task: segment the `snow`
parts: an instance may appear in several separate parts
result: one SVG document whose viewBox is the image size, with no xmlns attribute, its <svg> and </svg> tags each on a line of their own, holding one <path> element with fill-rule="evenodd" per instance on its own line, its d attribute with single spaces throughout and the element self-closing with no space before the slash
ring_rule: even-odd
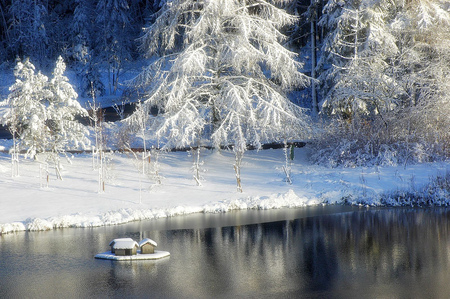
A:
<svg viewBox="0 0 450 299">
<path fill-rule="evenodd" d="M 140 109 L 128 121 L 135 124 L 142 124 L 148 114 L 149 107 L 155 106 L 164 111 L 164 117 L 154 122 L 150 129 L 159 140 L 165 139 L 163 144 L 166 148 L 183 147 L 199 143 L 198 138 L 206 137 L 216 148 L 233 144 L 237 156 L 244 151 L 248 144 L 259 148 L 261 144 L 283 139 L 289 140 L 309 137 L 311 123 L 305 110 L 292 103 L 283 92 L 306 86 L 310 79 L 299 71 L 303 64 L 295 59 L 296 55 L 283 46 L 281 28 L 296 21 L 295 17 L 266 1 L 259 1 L 257 10 L 246 9 L 246 4 L 239 1 L 207 1 L 199 9 L 197 1 L 187 0 L 174 5 L 163 5 L 154 22 L 144 30 L 144 34 L 140 40 L 142 49 L 148 56 L 159 55 L 160 59 L 155 60 L 132 81 L 132 85 L 148 93 Z M 175 55 L 171 55 L 177 47 L 175 36 L 185 41 Z M 239 173 L 239 164 L 237 160 L 235 172 Z M 181 33 L 179 27 L 185 28 Z"/>
<path fill-rule="evenodd" d="M 155 247 L 157 247 L 157 243 L 154 240 L 147 238 L 144 239 L 139 242 L 139 247 L 141 247 L 146 244 L 148 243 Z"/>
<path fill-rule="evenodd" d="M 20 177 L 11 177 L 11 158 L 6 154 L 0 154 L 0 234 L 22 231 L 48 230 L 67 227 L 90 227 L 122 224 L 127 222 L 198 213 L 220 213 L 235 210 L 292 208 L 323 204 L 338 204 L 346 202 L 367 205 L 382 205 L 381 197 L 391 193 L 418 190 L 435 176 L 445 174 L 450 164 L 444 163 L 425 163 L 416 165 L 357 168 L 328 168 L 307 163 L 308 148 L 296 149 L 291 174 L 292 186 L 284 181 L 284 155 L 282 150 L 247 151 L 243 159 L 241 174 L 243 193 L 237 192 L 234 168 L 234 152 L 203 150 L 200 157 L 204 162 L 201 168 L 202 185 L 197 187 L 192 171 L 193 157 L 185 152 L 162 153 L 159 161 L 163 184 L 157 185 L 153 179 L 141 174 L 134 156 L 123 153 L 109 154 L 105 192 L 99 192 L 98 173 L 92 166 L 92 157 L 88 154 L 74 154 L 71 164 L 62 159 L 62 180 L 57 180 L 54 170 L 50 168 L 48 186 L 39 163 L 29 159 L 20 159 Z"/>
<path fill-rule="evenodd" d="M 118 240 L 116 239 L 113 246 L 114 250 L 119 249 L 131 249 L 134 247 L 139 247 L 139 246 L 137 242 L 133 240 Z"/>
<path fill-rule="evenodd" d="M 134 241 L 133 239 L 129 238 L 117 238 L 110 242 L 109 246 L 111 246 L 115 244 L 116 242 L 125 241 Z"/>
<path fill-rule="evenodd" d="M 102 253 L 96 255 L 95 258 L 99 259 L 116 260 L 120 261 L 137 260 L 154 260 L 159 259 L 170 256 L 170 253 L 166 251 L 160 251 L 154 250 L 156 251 L 152 254 L 142 254 L 138 251 L 137 255 L 127 256 L 117 256 L 109 251 Z"/>
</svg>

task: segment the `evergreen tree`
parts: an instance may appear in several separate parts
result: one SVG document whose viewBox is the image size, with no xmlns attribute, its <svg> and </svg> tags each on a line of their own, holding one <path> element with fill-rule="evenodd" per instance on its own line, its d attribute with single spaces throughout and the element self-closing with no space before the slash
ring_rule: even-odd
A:
<svg viewBox="0 0 450 299">
<path fill-rule="evenodd" d="M 427 99 L 437 98 L 441 88 L 440 87 L 442 81 L 439 77 L 443 75 L 440 70 L 447 65 L 448 59 L 447 48 L 449 40 L 450 12 L 450 8 L 447 1 L 434 1 L 416 0 L 406 3 L 400 2 L 397 8 L 398 13 L 393 20 L 391 26 L 393 34 L 397 37 L 400 54 L 396 59 L 392 69 L 407 92 L 403 105 L 409 106 L 413 106 L 422 101 L 427 102 Z"/>
<path fill-rule="evenodd" d="M 10 88 L 10 93 L 2 105 L 10 107 L 2 118 L 2 122 L 10 127 L 13 137 L 17 136 L 20 141 L 20 147 L 27 150 L 27 155 L 34 158 L 37 153 L 50 151 L 56 154 L 64 152 L 66 149 L 83 147 L 90 142 L 86 138 L 87 130 L 74 119 L 76 115 L 87 116 L 86 110 L 82 108 L 76 100 L 77 95 L 64 75 L 65 65 L 59 57 L 54 73 L 53 79 L 49 82 L 47 77 L 38 72 L 36 75 L 34 66 L 27 58 L 24 62 L 18 61 L 14 73 L 16 81 Z"/>
<path fill-rule="evenodd" d="M 330 134 L 325 136 L 316 153 L 319 160 L 326 156 L 333 164 L 378 163 L 390 163 L 415 161 L 420 162 L 432 158 L 434 153 L 440 155 L 448 153 L 450 123 L 444 115 L 448 109 L 449 99 L 448 94 L 449 88 L 448 77 L 450 73 L 448 48 L 450 44 L 450 7 L 447 1 L 416 0 L 412 1 L 339 1 L 329 0 L 320 23 L 329 31 L 324 45 L 321 66 L 323 70 L 321 75 L 324 98 L 323 106 L 329 114 L 336 114 L 344 117 L 348 121 L 333 129 L 331 125 Z"/>
<path fill-rule="evenodd" d="M 91 11 L 93 11 L 93 6 L 91 1 L 81 0 L 75 0 L 76 6 L 73 15 L 73 20 L 71 24 L 72 37 L 74 38 L 73 43 L 75 47 L 80 44 L 90 48 L 92 43 L 92 39 L 91 32 L 93 22 L 92 21 L 92 16 Z"/>
<path fill-rule="evenodd" d="M 20 141 L 20 147 L 26 149 L 29 156 L 34 157 L 35 153 L 45 151 L 49 134 L 49 130 L 46 124 L 47 114 L 46 107 L 46 103 L 52 96 L 51 92 L 47 89 L 48 78 L 40 73 L 36 74 L 34 65 L 27 58 L 24 62 L 18 61 L 14 70 L 16 81 L 10 88 L 10 93 L 7 99 L 2 104 L 10 108 L 3 116 L 2 120 L 4 124 L 9 126 L 12 131 L 13 136 L 17 136 Z"/>
<path fill-rule="evenodd" d="M 16 55 L 23 56 L 28 56 L 32 58 L 40 64 L 44 63 L 46 58 L 48 57 L 47 49 L 49 40 L 48 39 L 46 24 L 46 18 L 48 14 L 47 9 L 42 0 L 13 0 L 9 9 L 10 21 L 10 34 L 14 37 L 9 40 L 13 42 L 9 46 L 10 50 Z"/>
<path fill-rule="evenodd" d="M 92 14 L 94 7 L 92 1 L 82 0 L 75 0 L 76 6 L 74 11 L 73 20 L 71 24 L 72 38 L 72 52 L 71 54 L 75 62 L 74 68 L 76 69 L 79 80 L 78 91 L 81 97 L 90 98 L 95 95 L 97 97 L 102 96 L 105 92 L 105 88 L 100 79 L 100 74 L 96 62 L 96 58 L 93 49 L 93 40 L 92 27 L 94 22 Z"/>
<path fill-rule="evenodd" d="M 324 93 L 322 105 L 330 114 L 338 114 L 350 120 L 357 115 L 375 115 L 391 109 L 403 92 L 388 71 L 389 67 L 388 61 L 395 56 L 398 51 L 395 38 L 390 32 L 387 24 L 389 11 L 393 8 L 388 1 L 374 1 L 370 0 L 356 1 L 344 1 L 330 0 L 324 8 L 325 12 L 321 20 L 321 25 L 328 29 L 329 33 L 324 42 L 322 59 L 320 63 L 324 70 L 320 77 Z"/>
<path fill-rule="evenodd" d="M 50 130 L 50 138 L 49 143 L 52 152 L 61 153 L 70 148 L 86 148 L 90 141 L 87 139 L 88 131 L 81 123 L 76 120 L 76 116 L 87 117 L 88 115 L 87 111 L 81 106 L 77 100 L 78 96 L 68 79 L 64 74 L 66 66 L 61 56 L 57 60 L 53 73 L 53 77 L 49 83 L 48 88 L 52 95 L 47 107 L 47 125 Z"/>
<path fill-rule="evenodd" d="M 3 0 L 0 4 L 0 60 L 6 60 L 6 50 L 7 46 L 10 42 L 8 26 L 7 21 L 8 17 L 7 12 L 7 2 Z"/>
<path fill-rule="evenodd" d="M 96 21 L 98 28 L 97 45 L 96 49 L 99 57 L 107 61 L 109 66 L 109 94 L 115 94 L 118 87 L 119 78 L 124 62 L 131 59 L 131 54 L 132 46 L 130 37 L 131 33 L 130 28 L 130 24 L 129 5 L 127 0 L 99 0 L 96 9 L 97 14 Z"/>
</svg>

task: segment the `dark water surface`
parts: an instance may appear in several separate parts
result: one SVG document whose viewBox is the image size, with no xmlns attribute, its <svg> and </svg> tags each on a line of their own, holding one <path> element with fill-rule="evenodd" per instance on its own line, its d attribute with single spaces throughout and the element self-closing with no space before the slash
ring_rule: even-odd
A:
<svg viewBox="0 0 450 299">
<path fill-rule="evenodd" d="M 0 298 L 450 298 L 450 208 L 423 209 L 415 208 L 394 208 L 372 209 L 336 206 L 266 211 L 243 211 L 224 214 L 201 214 L 132 223 L 119 226 L 85 229 L 65 229 L 43 232 L 26 232 L 0 236 Z M 111 240 L 120 237 L 131 237 L 138 241 L 147 236 L 158 242 L 158 249 L 170 251 L 171 257 L 156 261 L 111 261 L 94 259 L 95 254 L 106 251 Z"/>
</svg>

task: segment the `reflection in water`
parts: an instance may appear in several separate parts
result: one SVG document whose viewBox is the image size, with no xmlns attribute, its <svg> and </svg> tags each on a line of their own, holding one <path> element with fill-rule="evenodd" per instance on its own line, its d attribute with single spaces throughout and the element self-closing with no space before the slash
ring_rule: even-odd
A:
<svg viewBox="0 0 450 299">
<path fill-rule="evenodd" d="M 0 237 L 0 297 L 54 297 L 70 293 L 76 297 L 127 297 L 188 298 L 271 297 L 275 296 L 288 297 L 378 297 L 402 298 L 415 297 L 448 297 L 447 285 L 450 280 L 449 251 L 449 208 L 415 209 L 357 209 L 343 213 L 314 215 L 297 219 L 255 224 L 208 228 L 154 230 L 153 222 L 145 222 L 135 225 L 93 229 L 70 229 L 39 233 L 26 233 Z M 106 249 L 110 240 L 117 237 L 151 238 L 158 242 L 160 249 L 172 252 L 170 258 L 157 261 L 131 261 L 125 262 L 94 260 L 93 255 Z M 71 251 L 75 252 L 70 257 L 66 254 Z"/>
</svg>

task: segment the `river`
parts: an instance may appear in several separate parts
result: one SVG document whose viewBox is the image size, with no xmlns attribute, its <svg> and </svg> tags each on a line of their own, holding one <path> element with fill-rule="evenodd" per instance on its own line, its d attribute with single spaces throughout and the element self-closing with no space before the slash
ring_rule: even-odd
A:
<svg viewBox="0 0 450 299">
<path fill-rule="evenodd" d="M 24 232 L 0 236 L 0 298 L 274 298 L 450 298 L 450 208 L 363 208 L 344 206 L 314 207 L 265 211 L 240 211 L 223 214 L 198 214 L 131 223 L 124 225 L 94 228 L 73 228 L 39 232 Z M 129 236 L 137 241 L 147 237 L 157 241 L 159 250 L 169 251 L 172 256 L 156 261 L 111 261 L 94 259 L 95 254 L 106 251 L 111 239 Z"/>
</svg>

